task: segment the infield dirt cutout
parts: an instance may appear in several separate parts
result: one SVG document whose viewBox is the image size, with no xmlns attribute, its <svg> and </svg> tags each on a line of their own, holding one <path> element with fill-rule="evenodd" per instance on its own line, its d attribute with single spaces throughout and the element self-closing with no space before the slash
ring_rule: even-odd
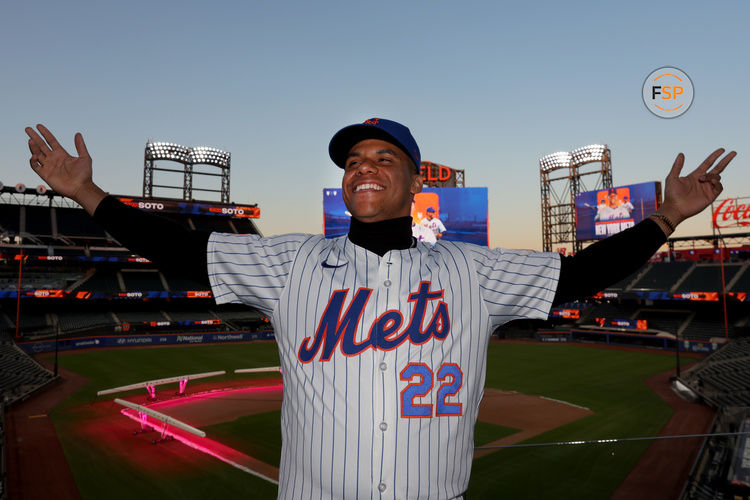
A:
<svg viewBox="0 0 750 500">
<path fill-rule="evenodd" d="M 482 422 L 514 428 L 520 431 L 483 446 L 505 446 L 518 443 L 545 432 L 592 414 L 590 410 L 567 403 L 542 397 L 486 388 L 478 417 Z M 267 386 L 220 390 L 149 404 L 150 408 L 199 428 L 230 421 L 240 417 L 281 409 L 282 395 L 281 381 L 269 380 Z M 278 481 L 278 468 L 212 440 L 179 433 L 184 439 L 194 443 L 203 442 L 197 447 L 215 449 L 219 454 L 218 458 L 242 469 Z M 477 449 L 474 454 L 475 458 L 491 453 L 498 449 Z"/>
</svg>

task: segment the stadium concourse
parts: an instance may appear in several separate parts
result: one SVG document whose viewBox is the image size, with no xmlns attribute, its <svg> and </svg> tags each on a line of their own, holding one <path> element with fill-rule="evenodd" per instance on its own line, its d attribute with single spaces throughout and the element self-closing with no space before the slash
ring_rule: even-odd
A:
<svg viewBox="0 0 750 500">
<path fill-rule="evenodd" d="M 130 253 L 100 228 L 79 207 L 50 192 L 0 188 L 0 395 L 5 413 L 29 400 L 59 379 L 54 368 L 40 365 L 32 354 L 83 348 L 189 342 L 230 342 L 272 337 L 271 324 L 258 311 L 215 305 L 208 290 L 198 284 L 165 276 L 146 260 Z M 745 246 L 719 251 L 674 253 L 670 256 L 658 255 L 632 275 L 587 300 L 557 307 L 546 322 L 510 322 L 495 333 L 501 339 L 525 338 L 545 342 L 580 342 L 697 353 L 709 356 L 679 375 L 684 395 L 707 404 L 717 412 L 713 433 L 736 433 L 723 438 L 713 437 L 705 441 L 689 484 L 684 486 L 683 498 L 732 498 L 736 494 L 747 495 L 741 470 L 732 464 L 747 442 L 738 429 L 749 428 L 750 374 L 750 305 L 750 254 Z M 190 227 L 237 233 L 259 233 L 251 219 L 221 215 L 186 212 L 164 214 Z M 5 449 L 7 425 L 0 426 L 0 443 L 3 447 L 1 497 L 6 493 Z"/>
</svg>

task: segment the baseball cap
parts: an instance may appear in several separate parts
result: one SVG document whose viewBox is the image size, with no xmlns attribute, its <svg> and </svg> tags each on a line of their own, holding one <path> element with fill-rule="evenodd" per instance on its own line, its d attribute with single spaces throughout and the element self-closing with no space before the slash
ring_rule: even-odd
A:
<svg viewBox="0 0 750 500">
<path fill-rule="evenodd" d="M 431 206 L 426 209 L 426 212 L 435 212 L 435 211 L 434 207 Z"/>
<path fill-rule="evenodd" d="M 397 122 L 381 118 L 371 118 L 360 124 L 354 124 L 343 128 L 334 135 L 329 144 L 329 154 L 334 163 L 341 168 L 345 168 L 346 160 L 349 152 L 354 145 L 363 140 L 370 139 L 379 139 L 395 145 L 405 153 L 415 164 L 418 172 L 420 168 L 421 158 L 419 148 L 409 129 L 405 126 Z"/>
<path fill-rule="evenodd" d="M 608 194 L 616 194 L 616 190 L 615 188 L 611 188 L 608 190 Z"/>
</svg>

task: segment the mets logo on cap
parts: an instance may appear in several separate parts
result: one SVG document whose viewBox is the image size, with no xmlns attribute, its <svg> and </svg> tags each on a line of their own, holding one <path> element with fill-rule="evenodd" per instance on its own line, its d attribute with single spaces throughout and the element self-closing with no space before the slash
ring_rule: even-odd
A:
<svg viewBox="0 0 750 500">
<path fill-rule="evenodd" d="M 685 72 L 673 67 L 662 67 L 650 73 L 643 83 L 642 96 L 647 109 L 657 116 L 663 118 L 674 118 L 686 113 L 693 101 L 693 83 Z"/>
</svg>

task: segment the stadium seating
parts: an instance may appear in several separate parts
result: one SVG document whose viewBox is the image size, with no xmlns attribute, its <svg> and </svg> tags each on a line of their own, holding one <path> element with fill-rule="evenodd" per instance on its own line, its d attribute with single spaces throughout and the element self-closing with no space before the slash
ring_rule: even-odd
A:
<svg viewBox="0 0 750 500">
<path fill-rule="evenodd" d="M 721 266 L 716 264 L 696 264 L 677 287 L 675 292 L 691 292 L 722 291 Z M 736 264 L 726 264 L 724 268 L 725 283 L 730 283 L 735 274 L 740 271 L 742 265 Z"/>
<path fill-rule="evenodd" d="M 636 314 L 636 319 L 642 319 L 647 321 L 648 328 L 651 330 L 659 330 L 677 335 L 691 317 L 692 312 L 688 310 L 676 310 L 646 309 L 641 309 Z"/>
<path fill-rule="evenodd" d="M 113 326 L 117 324 L 117 319 L 108 311 L 79 311 L 67 312 L 59 311 L 57 315 L 58 322 L 61 330 L 66 333 L 89 330 L 94 328 L 108 326 Z"/>
<path fill-rule="evenodd" d="M 107 235 L 101 227 L 93 221 L 91 217 L 80 209 L 64 208 L 59 207 L 54 209 L 57 223 L 57 235 L 73 239 L 77 238 L 107 240 Z"/>
<path fill-rule="evenodd" d="M 741 292 L 750 293 L 750 271 L 748 271 L 748 267 L 745 263 L 742 273 L 737 276 L 736 280 L 728 290 L 732 292 Z"/>
<path fill-rule="evenodd" d="M 20 214 L 21 222 L 21 232 L 30 234 L 36 237 L 53 237 L 52 224 L 52 214 L 49 208 L 41 206 L 23 206 Z"/>
<path fill-rule="evenodd" d="M 192 308 L 188 310 L 172 310 L 166 313 L 169 318 L 173 321 L 179 322 L 180 321 L 197 321 L 217 319 L 217 316 L 208 309 L 202 309 Z"/>
<path fill-rule="evenodd" d="M 717 406 L 750 406 L 750 338 L 739 338 L 731 341 L 711 356 L 703 360 L 682 377 L 683 381 L 696 392 Z"/>
<path fill-rule="evenodd" d="M 21 207 L 17 205 L 8 204 L 10 205 L 3 205 L 3 207 L 0 211 L 0 234 L 5 232 L 11 235 L 18 235 L 20 232 L 20 215 Z"/>
<path fill-rule="evenodd" d="M 647 263 L 635 272 L 625 278 L 610 286 L 605 289 L 608 291 L 623 291 L 629 289 L 630 285 L 644 273 L 647 272 L 651 265 L 651 263 Z"/>
<path fill-rule="evenodd" d="M 168 318 L 163 311 L 151 310 L 144 310 L 142 307 L 140 310 L 122 311 L 112 312 L 120 323 L 131 323 L 135 324 L 147 322 L 159 322 L 168 321 Z"/>
<path fill-rule="evenodd" d="M 160 273 L 155 270 L 135 270 L 129 269 L 121 271 L 122 279 L 124 283 L 126 291 L 164 291 L 165 289 Z"/>
<path fill-rule="evenodd" d="M 40 387 L 51 381 L 55 377 L 52 373 L 44 368 L 11 342 L 5 341 L 0 341 L 0 393 L 3 403 L 7 406 L 20 399 Z"/>
<path fill-rule="evenodd" d="M 124 289 L 120 287 L 120 278 L 118 278 L 118 272 L 112 269 L 104 268 L 96 269 L 96 271 L 86 281 L 78 286 L 78 289 L 81 289 L 93 292 L 117 293 L 125 291 Z"/>
<path fill-rule="evenodd" d="M 662 262 L 658 263 L 654 263 L 649 267 L 647 272 L 630 287 L 631 290 L 662 290 L 669 291 L 694 264 L 691 262 L 681 262 L 665 263 Z"/>
<path fill-rule="evenodd" d="M 170 291 L 197 291 L 208 290 L 209 288 L 207 285 L 199 283 L 195 281 L 187 279 L 174 278 L 170 277 L 166 277 L 167 283 Z"/>
</svg>

